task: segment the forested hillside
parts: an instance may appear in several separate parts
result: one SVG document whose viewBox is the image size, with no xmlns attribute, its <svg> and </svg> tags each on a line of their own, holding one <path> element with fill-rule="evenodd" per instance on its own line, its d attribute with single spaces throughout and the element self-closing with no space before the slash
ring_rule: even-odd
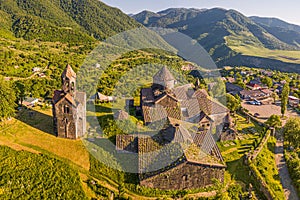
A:
<svg viewBox="0 0 300 200">
<path fill-rule="evenodd" d="M 68 63 L 77 71 L 82 64 L 88 54 L 103 40 L 118 33 L 141 26 L 138 22 L 123 13 L 118 9 L 112 8 L 97 0 L 32 0 L 28 1 L 18 0 L 0 0 L 0 75 L 2 75 L 8 80 L 14 80 L 24 85 L 26 95 L 37 97 L 51 98 L 54 90 L 60 87 L 60 76 L 64 67 Z M 32 71 L 35 69 L 39 70 L 36 72 Z"/>
<path fill-rule="evenodd" d="M 0 0 L 0 8 L 2 15 L 0 15 L 0 20 L 6 22 L 2 28 L 2 31 L 11 31 L 14 36 L 23 38 L 27 40 L 38 39 L 42 41 L 52 41 L 81 43 L 94 41 L 96 39 L 100 40 L 117 33 L 139 26 L 138 23 L 117 9 L 112 8 L 97 0 L 85 0 L 81 1 L 71 0 L 64 0 L 60 1 L 56 0 L 33 0 L 29 1 L 15 0 Z"/>
</svg>

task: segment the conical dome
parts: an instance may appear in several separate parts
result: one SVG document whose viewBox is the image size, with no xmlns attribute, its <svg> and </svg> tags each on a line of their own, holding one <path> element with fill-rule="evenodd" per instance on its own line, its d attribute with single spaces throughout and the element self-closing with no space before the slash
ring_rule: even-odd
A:
<svg viewBox="0 0 300 200">
<path fill-rule="evenodd" d="M 76 74 L 73 70 L 72 67 L 68 64 L 62 74 L 62 77 L 66 77 L 70 79 L 72 78 L 76 78 Z"/>
<path fill-rule="evenodd" d="M 153 76 L 153 81 L 154 83 L 162 86 L 168 89 L 170 89 L 174 88 L 175 83 L 175 79 L 174 77 L 168 69 L 168 68 L 164 66 L 164 67 Z"/>
</svg>

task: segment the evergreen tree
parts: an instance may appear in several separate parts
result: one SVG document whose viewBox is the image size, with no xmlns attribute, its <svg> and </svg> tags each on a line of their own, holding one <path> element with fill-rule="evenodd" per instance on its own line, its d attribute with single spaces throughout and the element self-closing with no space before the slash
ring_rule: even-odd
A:
<svg viewBox="0 0 300 200">
<path fill-rule="evenodd" d="M 282 93 L 281 96 L 281 113 L 283 117 L 285 113 L 287 108 L 288 98 L 290 90 L 289 85 L 286 83 L 283 87 Z"/>
</svg>

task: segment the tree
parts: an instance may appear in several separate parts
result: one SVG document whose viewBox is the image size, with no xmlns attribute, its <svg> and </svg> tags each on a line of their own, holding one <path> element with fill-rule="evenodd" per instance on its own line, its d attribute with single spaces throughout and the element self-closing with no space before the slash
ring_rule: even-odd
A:
<svg viewBox="0 0 300 200">
<path fill-rule="evenodd" d="M 4 80 L 4 79 L 1 75 L 0 78 L 0 120 L 4 120 L 14 116 L 15 112 L 15 108 L 16 104 L 15 103 L 16 99 L 14 90 L 12 88 L 10 83 Z"/>
<path fill-rule="evenodd" d="M 282 126 L 282 122 L 280 116 L 278 115 L 271 115 L 267 121 L 266 120 L 265 124 L 276 129 L 281 127 Z"/>
<path fill-rule="evenodd" d="M 233 112 L 237 111 L 241 106 L 241 104 L 240 100 L 235 97 L 234 96 L 230 94 L 226 94 L 226 98 L 227 100 L 226 105 L 229 110 Z"/>
<path fill-rule="evenodd" d="M 263 83 L 269 87 L 270 89 L 273 85 L 273 79 L 269 77 L 265 76 L 267 77 L 265 77 L 262 79 L 262 83 Z"/>
<path fill-rule="evenodd" d="M 300 147 L 300 118 L 298 117 L 291 117 L 287 122 L 284 127 L 284 139 L 288 141 L 290 145 L 292 145 L 296 148 Z"/>
<path fill-rule="evenodd" d="M 275 104 L 278 97 L 277 93 L 276 92 L 272 92 L 271 96 L 273 99 L 274 104 Z"/>
<path fill-rule="evenodd" d="M 288 100 L 288 98 L 290 90 L 289 85 L 286 83 L 283 87 L 282 93 L 281 96 L 281 113 L 283 117 L 286 111 Z"/>
<path fill-rule="evenodd" d="M 15 93 L 17 98 L 17 102 L 20 102 L 21 106 L 26 95 L 25 92 L 26 91 L 25 86 L 21 81 L 16 81 L 13 86 L 14 86 Z"/>
</svg>

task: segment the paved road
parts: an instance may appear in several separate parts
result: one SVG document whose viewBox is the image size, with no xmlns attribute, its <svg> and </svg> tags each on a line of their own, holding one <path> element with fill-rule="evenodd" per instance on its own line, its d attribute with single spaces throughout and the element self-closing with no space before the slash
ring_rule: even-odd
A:
<svg viewBox="0 0 300 200">
<path fill-rule="evenodd" d="M 287 200 L 299 200 L 295 189 L 293 185 L 290 177 L 288 171 L 284 156 L 283 140 L 279 138 L 278 138 L 276 143 L 275 152 L 275 159 L 277 167 L 279 171 L 279 174 L 282 185 L 284 190 L 285 196 Z"/>
</svg>

